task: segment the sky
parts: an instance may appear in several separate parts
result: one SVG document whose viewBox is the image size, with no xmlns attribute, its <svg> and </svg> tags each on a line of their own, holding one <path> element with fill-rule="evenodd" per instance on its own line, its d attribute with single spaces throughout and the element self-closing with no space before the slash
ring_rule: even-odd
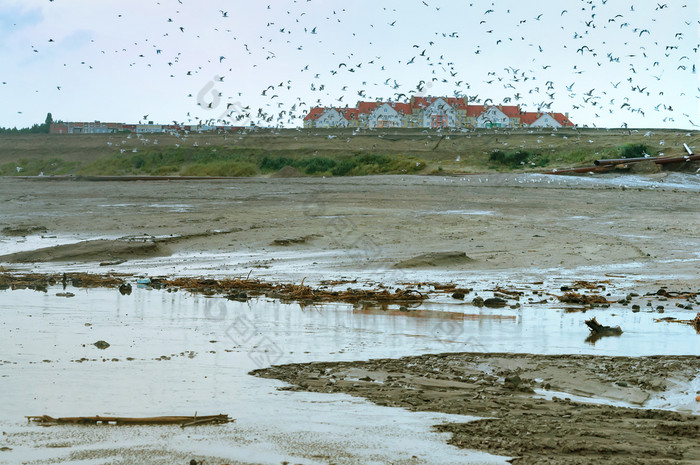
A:
<svg viewBox="0 0 700 465">
<path fill-rule="evenodd" d="M 700 129 L 700 0 L 542 0 L 527 2 L 520 0 L 291 0 L 287 1 L 187 0 L 0 0 L 0 127 L 25 127 L 44 122 L 49 111 L 55 120 L 169 124 L 173 122 L 298 127 L 310 106 L 354 107 L 358 100 L 407 101 L 412 96 L 467 97 L 471 104 L 519 104 L 524 111 L 553 111 L 566 113 L 577 126 Z"/>
</svg>

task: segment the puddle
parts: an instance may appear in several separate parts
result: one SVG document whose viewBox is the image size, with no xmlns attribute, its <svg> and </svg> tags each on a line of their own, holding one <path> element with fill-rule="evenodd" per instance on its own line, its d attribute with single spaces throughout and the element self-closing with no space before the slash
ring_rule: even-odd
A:
<svg viewBox="0 0 700 465">
<path fill-rule="evenodd" d="M 346 360 L 440 350 L 445 347 L 431 329 L 441 319 L 437 310 L 428 317 L 410 318 L 359 312 L 347 305 L 326 305 L 309 308 L 262 299 L 248 303 L 137 288 L 129 297 L 107 289 L 69 289 L 77 295 L 69 299 L 57 297 L 58 287 L 45 294 L 32 291 L 0 291 L 0 320 L 6 337 L 0 343 L 1 363 L 0 385 L 5 401 L 0 426 L 8 435 L 5 442 L 14 450 L 4 453 L 3 458 L 38 464 L 49 460 L 112 463 L 136 450 L 167 454 L 163 464 L 201 456 L 253 463 L 367 463 L 504 463 L 502 458 L 457 449 L 446 444 L 447 435 L 432 432 L 432 425 L 450 421 L 468 421 L 470 417 L 408 411 L 378 406 L 357 397 L 276 390 L 285 383 L 248 376 L 250 370 L 276 363 L 319 360 Z M 152 415 L 226 413 L 237 420 L 233 424 L 184 430 L 177 428 L 88 427 L 44 428 L 24 423 L 24 415 L 76 416 L 81 415 L 150 416 Z M 102 351 L 93 344 L 100 339 L 109 342 L 110 346 Z"/>
<path fill-rule="evenodd" d="M 154 203 L 145 205 L 146 208 L 150 208 L 165 209 L 169 212 L 178 213 L 188 212 L 192 210 L 193 206 L 186 204 L 167 204 Z"/>
<path fill-rule="evenodd" d="M 495 214 L 495 211 L 485 210 L 449 210 L 439 211 L 430 211 L 420 212 L 416 215 L 428 215 L 439 214 L 463 216 L 490 216 Z"/>
</svg>

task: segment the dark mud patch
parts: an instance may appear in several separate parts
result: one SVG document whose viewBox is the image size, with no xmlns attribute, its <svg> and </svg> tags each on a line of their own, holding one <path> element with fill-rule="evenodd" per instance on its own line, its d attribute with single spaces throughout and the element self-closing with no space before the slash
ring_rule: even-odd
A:
<svg viewBox="0 0 700 465">
<path fill-rule="evenodd" d="M 272 242 L 272 245 L 283 246 L 288 246 L 292 245 L 305 244 L 313 239 L 321 236 L 316 234 L 306 235 L 307 236 L 295 237 L 283 238 L 277 239 Z"/>
<path fill-rule="evenodd" d="M 22 237 L 30 235 L 44 234 L 48 231 L 46 227 L 42 226 L 14 226 L 16 227 L 6 226 L 1 231 L 3 235 L 15 237 Z"/>
<path fill-rule="evenodd" d="M 465 252 L 453 251 L 455 252 L 434 252 L 422 254 L 412 258 L 398 262 L 393 266 L 396 268 L 423 268 L 446 267 L 452 267 L 474 262 L 472 258 L 468 257 Z"/>
<path fill-rule="evenodd" d="M 0 256 L 0 262 L 17 263 L 55 262 L 78 261 L 84 262 L 95 261 L 100 262 L 104 261 L 125 260 L 136 258 L 143 258 L 165 256 L 170 255 L 170 250 L 161 243 L 150 241 L 141 242 L 124 240 L 90 240 L 75 243 L 42 248 Z"/>
</svg>

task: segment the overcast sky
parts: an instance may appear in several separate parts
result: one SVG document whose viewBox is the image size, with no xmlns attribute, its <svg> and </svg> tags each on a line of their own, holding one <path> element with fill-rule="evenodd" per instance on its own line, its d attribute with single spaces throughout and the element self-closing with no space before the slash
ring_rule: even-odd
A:
<svg viewBox="0 0 700 465">
<path fill-rule="evenodd" d="M 299 125 L 309 106 L 354 106 L 358 100 L 407 100 L 411 95 L 466 96 L 476 103 L 520 104 L 525 111 L 549 110 L 568 113 L 575 124 L 602 127 L 659 127 L 697 129 L 700 125 L 700 80 L 698 76 L 700 37 L 700 2 L 696 0 L 556 0 L 493 0 L 284 1 L 186 0 L 0 0 L 0 126 L 21 127 L 43 122 L 48 111 L 64 121 L 179 122 L 194 124 L 201 120 L 222 120 L 232 124 Z"/>
</svg>

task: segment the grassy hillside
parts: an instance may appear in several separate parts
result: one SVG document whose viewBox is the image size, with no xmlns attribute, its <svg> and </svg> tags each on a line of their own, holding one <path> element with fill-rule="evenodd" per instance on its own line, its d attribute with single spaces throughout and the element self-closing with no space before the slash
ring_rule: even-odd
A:
<svg viewBox="0 0 700 465">
<path fill-rule="evenodd" d="M 312 129 L 308 130 L 262 130 L 247 133 L 166 135 L 158 134 L 140 136 L 125 134 L 103 135 L 54 135 L 36 134 L 0 135 L 0 175 L 57 175 L 61 174 L 88 175 L 129 175 L 140 174 L 163 175 L 248 176 L 271 174 L 285 166 L 292 166 L 308 175 L 354 175 L 390 173 L 481 172 L 491 170 L 537 170 L 588 165 L 598 158 L 616 158 L 640 148 L 650 155 L 662 154 L 669 156 L 684 154 L 683 142 L 692 147 L 700 145 L 700 132 L 665 130 L 578 129 L 558 130 L 478 130 L 466 132 L 441 132 L 412 129 L 378 131 L 326 130 Z"/>
</svg>

